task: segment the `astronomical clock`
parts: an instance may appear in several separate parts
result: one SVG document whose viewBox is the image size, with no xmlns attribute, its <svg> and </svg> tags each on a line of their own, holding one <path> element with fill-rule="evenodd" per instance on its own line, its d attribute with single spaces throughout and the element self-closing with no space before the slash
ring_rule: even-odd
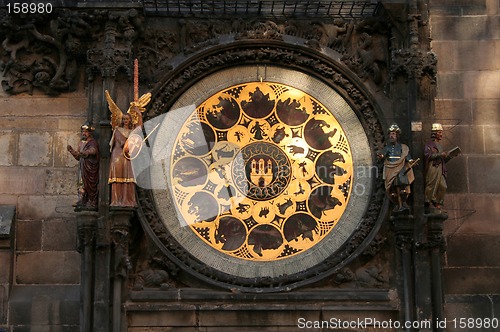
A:
<svg viewBox="0 0 500 332">
<path fill-rule="evenodd" d="M 304 73 L 279 67 L 266 67 L 265 75 L 255 75 L 255 66 L 240 66 L 213 73 L 186 89 L 169 109 L 161 111 L 163 116 L 151 144 L 151 154 L 156 165 L 150 175 L 152 189 L 140 194 L 144 211 L 143 222 L 162 250 L 188 275 L 205 283 L 228 288 L 239 287 L 243 290 L 269 291 L 284 290 L 303 285 L 329 274 L 357 253 L 373 227 L 364 225 L 371 201 L 376 172 L 367 133 L 362 124 L 363 120 L 343 96 L 325 82 Z M 364 230 L 362 235 L 356 235 L 360 228 Z"/>
</svg>

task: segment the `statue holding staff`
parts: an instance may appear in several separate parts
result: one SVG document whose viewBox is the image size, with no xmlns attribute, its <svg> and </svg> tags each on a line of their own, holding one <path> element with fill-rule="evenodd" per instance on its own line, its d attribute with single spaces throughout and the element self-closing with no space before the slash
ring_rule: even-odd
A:
<svg viewBox="0 0 500 332">
<path fill-rule="evenodd" d="M 377 155 L 379 159 L 384 160 L 383 178 L 385 183 L 386 194 L 395 206 L 393 212 L 398 212 L 408 211 L 409 207 L 406 202 L 410 193 L 410 184 L 414 181 L 413 166 L 417 163 L 410 157 L 409 148 L 406 144 L 399 143 L 399 136 L 401 132 L 400 128 L 395 123 L 388 128 L 389 138 L 389 142 Z"/>
</svg>

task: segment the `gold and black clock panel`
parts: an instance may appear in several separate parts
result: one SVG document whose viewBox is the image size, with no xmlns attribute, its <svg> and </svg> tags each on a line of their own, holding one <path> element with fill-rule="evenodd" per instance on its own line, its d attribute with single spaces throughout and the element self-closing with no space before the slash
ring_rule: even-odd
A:
<svg viewBox="0 0 500 332">
<path fill-rule="evenodd" d="M 241 66 L 212 74 L 196 83 L 181 96 L 170 111 L 194 104 L 191 112 L 182 116 L 182 120 L 173 129 L 166 120 L 161 126 L 153 147 L 153 154 L 163 153 L 163 181 L 168 184 L 168 190 L 155 190 L 153 194 L 156 210 L 169 234 L 187 255 L 206 265 L 208 269 L 236 278 L 280 278 L 286 275 L 300 274 L 330 258 L 343 248 L 361 223 L 369 203 L 373 179 L 360 175 L 359 167 L 372 167 L 371 151 L 365 131 L 358 117 L 349 104 L 330 86 L 304 73 L 277 67 L 267 67 L 265 79 L 254 79 L 255 67 Z M 171 138 L 173 130 L 175 138 L 168 142 L 162 139 L 162 133 L 168 132 Z"/>
<path fill-rule="evenodd" d="M 349 199 L 353 174 L 351 150 L 344 131 L 331 112 L 317 100 L 299 89 L 279 83 L 258 81 L 231 86 L 211 96 L 199 106 L 179 131 L 171 160 L 170 182 L 173 186 L 173 200 L 181 214 L 181 218 L 198 237 L 208 245 L 225 254 L 239 259 L 267 261 L 281 259 L 296 255 L 316 245 L 332 230 L 347 206 Z"/>
</svg>

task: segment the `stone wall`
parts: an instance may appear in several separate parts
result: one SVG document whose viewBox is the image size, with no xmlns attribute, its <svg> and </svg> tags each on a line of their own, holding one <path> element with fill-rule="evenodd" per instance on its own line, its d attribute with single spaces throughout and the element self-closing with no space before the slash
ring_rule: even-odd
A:
<svg viewBox="0 0 500 332">
<path fill-rule="evenodd" d="M 445 204 L 449 217 L 445 224 L 445 233 L 448 247 L 445 258 L 444 282 L 447 302 L 446 308 L 448 318 L 490 316 L 500 299 L 495 294 L 500 294 L 500 248 L 498 215 L 500 210 L 500 89 L 500 2 L 496 0 L 432 0 L 431 5 L 432 47 L 438 58 L 438 89 L 435 104 L 435 119 L 445 125 L 445 145 L 451 147 L 459 144 L 464 154 L 449 163 L 449 189 Z M 499 317 L 498 306 L 495 313 Z"/>
<path fill-rule="evenodd" d="M 445 126 L 445 147 L 460 145 L 464 154 L 449 163 L 449 190 L 445 206 L 450 217 L 445 223 L 445 233 L 448 247 L 445 256 L 444 282 L 446 297 L 446 314 L 448 318 L 489 316 L 492 312 L 499 317 L 500 289 L 500 225 L 497 221 L 500 208 L 500 87 L 500 0 L 430 0 L 431 47 L 438 57 L 438 80 L 434 119 Z M 47 330 L 54 324 L 64 331 L 76 331 L 79 320 L 80 255 L 76 250 L 76 220 L 71 204 L 76 201 L 76 163 L 65 149 L 67 144 L 77 145 L 79 128 L 86 118 L 88 99 L 85 93 L 85 82 L 81 81 L 77 92 L 50 98 L 40 93 L 9 96 L 0 91 L 0 205 L 16 206 L 16 217 L 11 245 L 1 247 L 0 263 L 12 265 L 0 271 L 0 332 L 6 325 L 16 331 Z"/>
<path fill-rule="evenodd" d="M 7 320 L 0 321 L 0 327 L 7 323 L 22 330 L 23 326 L 31 325 L 43 330 L 51 325 L 67 326 L 69 331 L 74 331 L 79 322 L 80 255 L 76 250 L 76 220 L 71 204 L 76 201 L 76 162 L 65 149 L 67 144 L 76 145 L 79 139 L 79 129 L 86 117 L 87 99 L 82 81 L 80 92 L 54 97 L 50 97 L 40 94 L 29 95 L 25 93 L 16 96 L 0 95 L 0 204 L 16 206 L 17 216 L 13 227 L 12 266 L 13 274 L 7 309 L 3 307 Z M 4 291 L 0 295 L 3 299 L 8 294 Z M 5 275 L 0 272 L 2 281 Z"/>
</svg>

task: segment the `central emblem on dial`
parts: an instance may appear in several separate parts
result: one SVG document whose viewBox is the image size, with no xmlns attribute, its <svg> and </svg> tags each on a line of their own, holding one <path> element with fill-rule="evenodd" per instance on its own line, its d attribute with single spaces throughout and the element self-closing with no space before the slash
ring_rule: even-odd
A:
<svg viewBox="0 0 500 332">
<path fill-rule="evenodd" d="M 268 200 L 276 197 L 283 193 L 290 181 L 292 172 L 290 161 L 285 153 L 277 146 L 268 142 L 254 142 L 242 148 L 232 164 L 232 175 L 233 181 L 241 194 L 249 198 L 257 200 Z"/>
</svg>

